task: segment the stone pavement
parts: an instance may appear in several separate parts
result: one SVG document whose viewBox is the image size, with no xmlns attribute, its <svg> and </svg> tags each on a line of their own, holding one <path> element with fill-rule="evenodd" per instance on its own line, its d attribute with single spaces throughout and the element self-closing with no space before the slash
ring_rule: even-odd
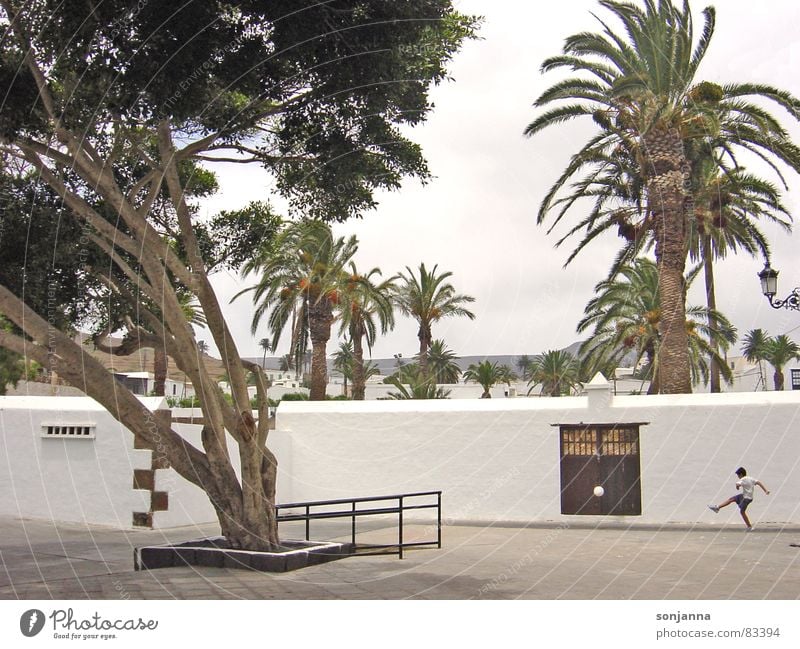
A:
<svg viewBox="0 0 800 649">
<path fill-rule="evenodd" d="M 133 549 L 140 545 L 192 539 L 218 534 L 215 525 L 160 531 L 122 530 L 96 526 L 0 518 L 0 599 L 192 599 L 626 599 L 800 599 L 800 549 L 789 545 L 800 542 L 800 529 L 766 525 L 749 534 L 740 525 L 659 527 L 610 525 L 592 527 L 571 522 L 568 526 L 451 525 L 443 528 L 443 548 L 409 550 L 403 561 L 394 556 L 358 556 L 281 575 L 236 570 L 182 567 L 139 572 L 133 571 Z M 376 528 L 359 535 L 359 542 L 387 542 L 397 531 L 389 528 Z M 406 537 L 431 538 L 430 526 L 406 525 Z M 283 537 L 301 538 L 299 531 L 282 529 Z"/>
</svg>

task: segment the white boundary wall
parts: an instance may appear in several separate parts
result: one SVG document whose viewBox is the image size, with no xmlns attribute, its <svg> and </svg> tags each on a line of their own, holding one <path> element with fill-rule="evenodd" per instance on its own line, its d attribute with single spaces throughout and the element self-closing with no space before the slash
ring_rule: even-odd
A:
<svg viewBox="0 0 800 649">
<path fill-rule="evenodd" d="M 198 487 L 183 479 L 172 468 L 154 470 L 154 489 L 133 489 L 134 471 L 138 469 L 146 471 L 152 469 L 152 451 L 134 448 L 134 435 L 99 404 L 89 397 L 15 396 L 0 398 L 0 516 L 5 516 L 107 525 L 125 529 L 133 528 L 133 512 L 150 512 L 152 492 L 167 492 L 168 510 L 152 512 L 153 529 L 158 529 L 216 522 L 216 514 L 206 494 Z M 47 438 L 41 434 L 45 425 L 76 426 L 92 426 L 91 437 Z M 198 448 L 202 448 L 200 437 L 202 426 L 195 424 L 173 424 L 173 429 Z M 167 407 L 163 398 L 138 397 L 150 411 Z M 288 462 L 291 458 L 291 450 L 277 440 L 270 440 L 274 452 Z M 228 437 L 229 450 L 235 470 L 239 468 L 237 443 Z M 175 409 L 174 416 L 202 416 L 198 409 Z M 286 501 L 279 490 L 278 501 Z"/>
<path fill-rule="evenodd" d="M 661 524 L 669 522 L 741 524 L 733 507 L 716 516 L 705 507 L 735 493 L 733 470 L 742 464 L 774 492 L 770 497 L 758 491 L 751 512 L 754 522 L 800 523 L 800 392 L 611 397 L 606 383 L 588 384 L 589 397 L 472 400 L 283 402 L 278 409 L 277 430 L 270 432 L 269 445 L 278 458 L 278 503 L 442 489 L 445 521 L 592 522 L 607 520 Z M 134 470 L 151 468 L 151 451 L 133 449 L 133 435 L 89 397 L 0 397 L 0 515 L 94 523 L 131 528 L 133 512 L 148 512 L 151 491 L 132 488 Z M 560 515 L 559 424 L 649 422 L 640 429 L 642 516 L 604 518 Z M 205 494 L 170 469 L 155 471 L 155 489 L 169 494 L 169 510 L 153 513 L 153 527 L 166 528 L 215 521 L 214 512 Z M 94 425 L 93 439 L 44 439 L 41 426 L 48 424 Z M 175 429 L 199 447 L 199 425 L 175 424 Z M 143 399 L 150 410 L 162 406 L 161 399 Z M 231 441 L 231 457 L 237 461 L 236 445 Z"/>
<path fill-rule="evenodd" d="M 800 392 L 639 396 L 611 397 L 607 382 L 588 386 L 588 397 L 447 401 L 284 402 L 278 407 L 276 437 L 291 441 L 291 457 L 280 457 L 280 479 L 291 485 L 289 496 L 293 501 L 318 500 L 442 489 L 445 520 L 544 522 L 595 522 L 606 520 L 659 524 L 668 522 L 742 524 L 734 507 L 715 515 L 705 507 L 735 493 L 733 470 L 742 464 L 773 491 L 770 497 L 757 490 L 750 517 L 755 521 L 800 524 Z M 559 429 L 552 424 L 618 423 L 651 422 L 640 429 L 642 516 L 625 517 L 564 516 L 560 512 Z"/>
<path fill-rule="evenodd" d="M 134 469 L 150 468 L 151 451 L 133 449 L 133 435 L 94 400 L 88 397 L 51 397 L 19 396 L 0 398 L 0 515 L 102 524 L 130 529 L 133 511 L 147 511 L 150 504 L 150 492 L 132 489 Z M 94 427 L 94 436 L 89 438 L 44 438 L 41 427 L 48 425 L 90 425 Z M 140 398 L 151 411 L 163 404 L 162 398 Z"/>
</svg>

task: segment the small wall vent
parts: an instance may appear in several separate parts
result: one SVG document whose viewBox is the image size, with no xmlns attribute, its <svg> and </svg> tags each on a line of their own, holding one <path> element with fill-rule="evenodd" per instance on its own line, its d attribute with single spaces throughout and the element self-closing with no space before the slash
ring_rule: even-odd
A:
<svg viewBox="0 0 800 649">
<path fill-rule="evenodd" d="M 75 423 L 42 423 L 41 436 L 45 438 L 72 439 L 91 439 L 95 438 L 95 424 Z"/>
</svg>

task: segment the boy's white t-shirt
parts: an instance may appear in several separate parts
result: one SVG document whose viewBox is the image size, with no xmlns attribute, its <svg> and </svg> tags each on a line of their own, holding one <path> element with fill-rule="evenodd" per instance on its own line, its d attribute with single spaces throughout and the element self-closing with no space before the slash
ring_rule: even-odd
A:
<svg viewBox="0 0 800 649">
<path fill-rule="evenodd" d="M 749 500 L 753 500 L 754 496 L 754 491 L 757 480 L 751 476 L 745 476 L 735 484 L 741 488 L 743 497 Z"/>
</svg>

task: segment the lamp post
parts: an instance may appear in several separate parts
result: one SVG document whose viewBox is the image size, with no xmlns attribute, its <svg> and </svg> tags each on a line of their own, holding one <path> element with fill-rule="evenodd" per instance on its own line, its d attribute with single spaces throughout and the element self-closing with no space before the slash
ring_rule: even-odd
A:
<svg viewBox="0 0 800 649">
<path fill-rule="evenodd" d="M 776 309 L 784 308 L 796 310 L 800 310 L 800 288 L 795 288 L 787 297 L 782 300 L 775 300 L 773 299 L 777 292 L 777 285 L 778 271 L 774 270 L 767 261 L 763 270 L 758 274 L 761 284 L 762 292 L 768 299 L 770 306 Z"/>
</svg>

